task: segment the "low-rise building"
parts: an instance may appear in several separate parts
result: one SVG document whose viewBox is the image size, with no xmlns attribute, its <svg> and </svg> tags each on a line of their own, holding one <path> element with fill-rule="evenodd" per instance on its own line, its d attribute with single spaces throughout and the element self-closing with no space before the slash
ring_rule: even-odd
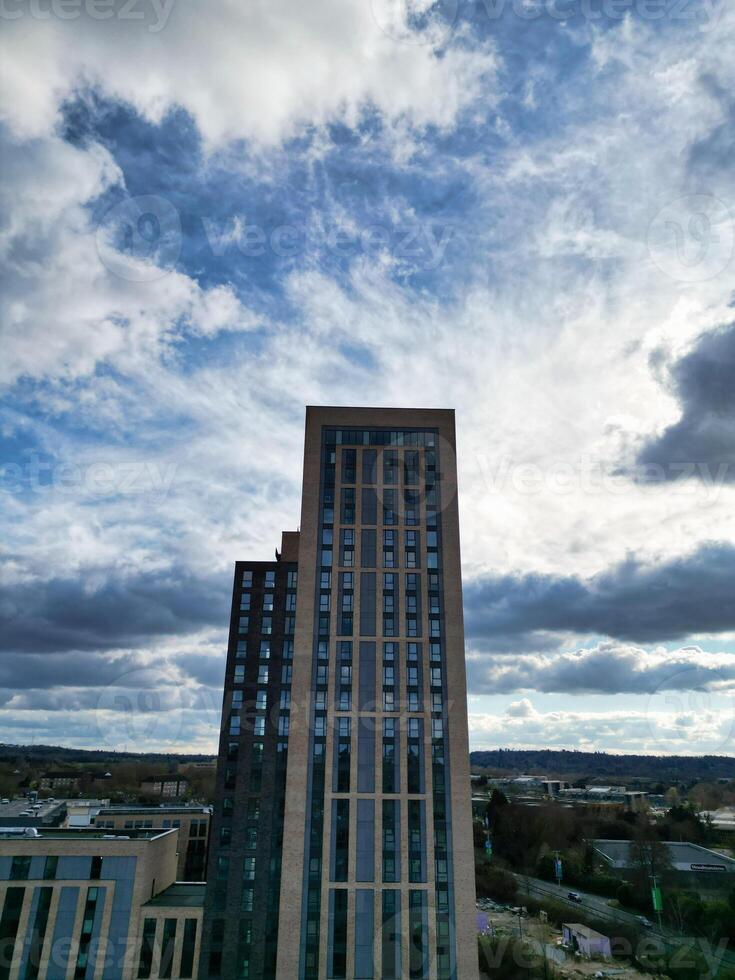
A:
<svg viewBox="0 0 735 980">
<path fill-rule="evenodd" d="M 588 958 L 594 957 L 611 958 L 612 954 L 610 938 L 583 924 L 577 923 L 565 923 L 562 927 L 563 942 L 575 951 Z"/>
<path fill-rule="evenodd" d="M 169 798 L 180 798 L 184 796 L 188 790 L 189 786 L 189 780 L 185 777 L 174 774 L 167 774 L 163 776 L 148 778 L 141 783 L 141 793 L 147 795 L 164 797 Z"/>
<path fill-rule="evenodd" d="M 83 774 L 76 770 L 63 770 L 61 771 L 48 771 L 42 774 L 40 778 L 39 785 L 42 790 L 48 790 L 55 791 L 59 790 L 70 791 L 78 790 L 80 788 Z"/>
<path fill-rule="evenodd" d="M 703 892 L 730 890 L 735 884 L 735 859 L 693 843 L 683 842 L 662 842 L 667 851 L 670 868 L 669 872 L 683 887 L 687 887 Z M 634 869 L 635 855 L 631 841 L 623 840 L 593 840 L 594 852 L 607 870 L 628 878 Z"/>
<path fill-rule="evenodd" d="M 90 830 L 17 828 L 0 831 L 0 926 L 7 958 L 6 977 L 45 980 L 62 980 L 68 976 L 88 980 L 131 980 L 138 977 L 195 978 L 200 930 L 203 886 L 188 886 L 181 892 L 176 889 L 177 835 L 174 830 L 134 831 L 123 834 L 106 834 Z"/>
<path fill-rule="evenodd" d="M 710 821 L 713 827 L 719 830 L 735 832 L 735 807 L 724 807 L 717 810 L 709 811 L 703 811 L 700 816 Z"/>
<path fill-rule="evenodd" d="M 197 882 L 205 879 L 209 827 L 212 809 L 208 806 L 191 805 L 130 806 L 109 806 L 100 810 L 94 820 L 95 827 L 106 832 L 112 831 L 125 833 L 132 830 L 178 830 L 178 858 L 177 877 L 179 881 Z"/>
<path fill-rule="evenodd" d="M 67 769 L 69 770 L 49 771 L 42 774 L 39 781 L 39 786 L 41 790 L 65 793 L 78 792 L 95 785 L 103 785 L 113 777 L 110 771 L 102 771 Z"/>
</svg>

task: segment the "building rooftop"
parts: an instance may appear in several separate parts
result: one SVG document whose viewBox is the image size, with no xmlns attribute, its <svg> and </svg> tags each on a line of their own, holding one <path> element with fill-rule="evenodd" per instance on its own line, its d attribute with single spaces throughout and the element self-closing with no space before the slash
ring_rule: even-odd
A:
<svg viewBox="0 0 735 980">
<path fill-rule="evenodd" d="M 70 798 L 65 798 L 60 801 L 68 806 L 85 807 L 107 807 L 109 804 L 109 799 Z"/>
<path fill-rule="evenodd" d="M 95 839 L 101 841 L 140 840 L 151 840 L 158 837 L 177 832 L 173 829 L 126 830 L 124 832 L 106 831 L 94 828 L 60 828 L 50 827 L 16 828 L 4 827 L 0 825 L 0 840 L 22 840 L 26 842 L 36 840 L 86 840 Z"/>
<path fill-rule="evenodd" d="M 188 908 L 203 907 L 206 886 L 206 882 L 176 882 L 145 903 L 145 907 L 184 907 Z"/>
<path fill-rule="evenodd" d="M 201 804 L 179 803 L 181 804 L 133 804 L 104 806 L 100 816 L 107 814 L 132 814 L 143 813 L 147 814 L 166 813 L 211 813 L 212 809 L 211 805 Z"/>
<path fill-rule="evenodd" d="M 28 824 L 31 820 L 35 823 L 42 823 L 56 818 L 60 819 L 64 815 L 60 812 L 66 807 L 66 800 L 35 800 L 22 799 L 20 800 L 12 800 L 8 803 L 0 803 L 0 828 L 4 825 L 11 826 L 19 824 Z"/>
<path fill-rule="evenodd" d="M 608 937 L 585 925 L 580 923 L 563 923 L 563 928 L 569 929 L 582 936 L 588 939 L 601 939 L 606 940 Z"/>
<path fill-rule="evenodd" d="M 708 870 L 735 873 L 735 860 L 696 844 L 685 842 L 664 842 L 669 854 L 672 866 L 677 871 L 687 871 Z M 625 869 L 631 866 L 630 850 L 631 842 L 626 840 L 594 840 L 595 851 L 602 856 L 612 868 Z"/>
</svg>

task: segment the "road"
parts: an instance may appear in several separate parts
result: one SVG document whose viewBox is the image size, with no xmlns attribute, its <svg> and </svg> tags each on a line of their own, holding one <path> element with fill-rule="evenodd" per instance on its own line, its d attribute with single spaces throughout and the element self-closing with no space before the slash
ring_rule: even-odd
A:
<svg viewBox="0 0 735 980">
<path fill-rule="evenodd" d="M 605 898 L 581 891 L 576 887 L 559 886 L 543 880 L 513 873 L 521 892 L 538 899 L 548 898 L 567 906 L 571 909 L 582 910 L 593 913 L 603 919 L 635 927 L 641 934 L 657 938 L 669 946 L 681 944 L 684 938 L 668 928 L 655 926 L 651 929 L 644 929 L 635 914 L 619 908 L 611 907 Z M 724 963 L 735 966 L 735 952 L 727 951 L 722 954 Z M 567 896 L 570 891 L 575 891 L 582 900 L 581 904 L 570 900 Z"/>
<path fill-rule="evenodd" d="M 547 897 L 576 909 L 583 909 L 597 914 L 602 918 L 634 926 L 638 929 L 642 928 L 636 914 L 609 905 L 607 899 L 580 891 L 577 887 L 559 886 L 546 881 L 518 874 L 514 874 L 520 889 L 527 892 L 532 897 Z M 669 930 L 655 928 L 645 932 L 667 938 L 673 935 Z M 575 891 L 583 899 L 581 904 L 570 900 L 567 896 L 570 891 Z"/>
</svg>

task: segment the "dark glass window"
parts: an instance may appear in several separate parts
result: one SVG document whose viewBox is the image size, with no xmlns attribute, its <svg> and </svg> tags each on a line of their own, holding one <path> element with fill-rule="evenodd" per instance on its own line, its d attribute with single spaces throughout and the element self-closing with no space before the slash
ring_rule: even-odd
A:
<svg viewBox="0 0 735 980">
<path fill-rule="evenodd" d="M 150 977 L 153 959 L 154 946 L 157 921 L 155 918 L 145 918 L 144 920 L 139 963 L 138 970 L 138 978 L 146 978 Z"/>
<path fill-rule="evenodd" d="M 330 969 L 329 976 L 338 980 L 346 977 L 347 949 L 347 891 L 343 889 L 335 889 L 330 892 L 331 916 L 331 948 L 328 953 Z"/>
<path fill-rule="evenodd" d="M 161 962 L 159 976 L 162 978 L 171 978 L 172 974 L 174 954 L 174 949 L 176 937 L 177 921 L 175 918 L 167 918 L 164 920 L 161 950 Z"/>
<path fill-rule="evenodd" d="M 31 860 L 30 856 L 13 856 L 12 859 L 10 873 L 10 881 L 24 880 L 28 879 Z"/>
<path fill-rule="evenodd" d="M 332 881 L 347 881 L 348 869 L 349 837 L 349 800 L 339 799 L 333 801 L 334 823 L 332 830 L 334 845 L 334 863 Z"/>
<path fill-rule="evenodd" d="M 191 980 L 193 971 L 197 932 L 197 919 L 185 919 L 184 928 L 181 960 L 180 969 L 180 977 L 184 980 Z"/>
</svg>

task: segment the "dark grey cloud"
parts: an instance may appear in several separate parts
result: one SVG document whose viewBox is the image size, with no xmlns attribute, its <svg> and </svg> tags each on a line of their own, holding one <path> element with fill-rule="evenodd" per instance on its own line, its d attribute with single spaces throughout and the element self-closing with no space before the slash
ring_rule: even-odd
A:
<svg viewBox="0 0 735 980">
<path fill-rule="evenodd" d="M 510 641 L 516 649 L 519 637 L 524 637 L 528 651 L 536 650 L 535 636 L 540 633 L 548 640 L 548 632 L 604 635 L 620 639 L 647 642 L 679 639 L 695 633 L 716 633 L 735 629 L 735 546 L 725 543 L 710 543 L 689 555 L 655 565 L 645 565 L 632 558 L 589 580 L 541 574 L 486 576 L 468 584 L 465 589 L 466 632 L 472 647 L 479 650 L 503 650 Z"/>
<path fill-rule="evenodd" d="M 0 651 L 35 653 L 81 652 L 143 647 L 158 637 L 183 635 L 207 627 L 226 627 L 229 619 L 231 587 L 231 573 L 207 577 L 196 576 L 184 570 L 163 572 L 158 571 L 127 577 L 110 577 L 100 588 L 92 588 L 86 581 L 58 578 L 45 582 L 33 582 L 4 589 L 0 594 Z"/>
<path fill-rule="evenodd" d="M 143 658 L 134 654 L 111 655 L 107 653 L 73 651 L 62 653 L 4 653 L 0 661 L 0 687 L 18 691 L 57 687 L 97 688 L 118 682 L 120 678 L 132 672 L 144 669 L 146 664 Z"/>
<path fill-rule="evenodd" d="M 706 481 L 735 482 L 735 322 L 719 329 L 702 335 L 689 353 L 675 363 L 662 366 L 664 382 L 679 401 L 681 412 L 679 420 L 643 446 L 637 455 L 638 478 L 651 482 L 662 482 L 695 477 Z"/>
<path fill-rule="evenodd" d="M 699 648 L 684 648 L 664 657 L 647 655 L 641 648 L 610 641 L 604 641 L 593 648 L 551 656 L 520 656 L 510 663 L 503 658 L 476 657 L 468 661 L 469 686 L 474 693 L 512 693 L 531 690 L 547 693 L 588 694 L 649 694 L 656 691 L 710 691 L 722 685 L 735 683 L 735 656 L 726 663 L 703 663 L 704 656 Z"/>
</svg>

